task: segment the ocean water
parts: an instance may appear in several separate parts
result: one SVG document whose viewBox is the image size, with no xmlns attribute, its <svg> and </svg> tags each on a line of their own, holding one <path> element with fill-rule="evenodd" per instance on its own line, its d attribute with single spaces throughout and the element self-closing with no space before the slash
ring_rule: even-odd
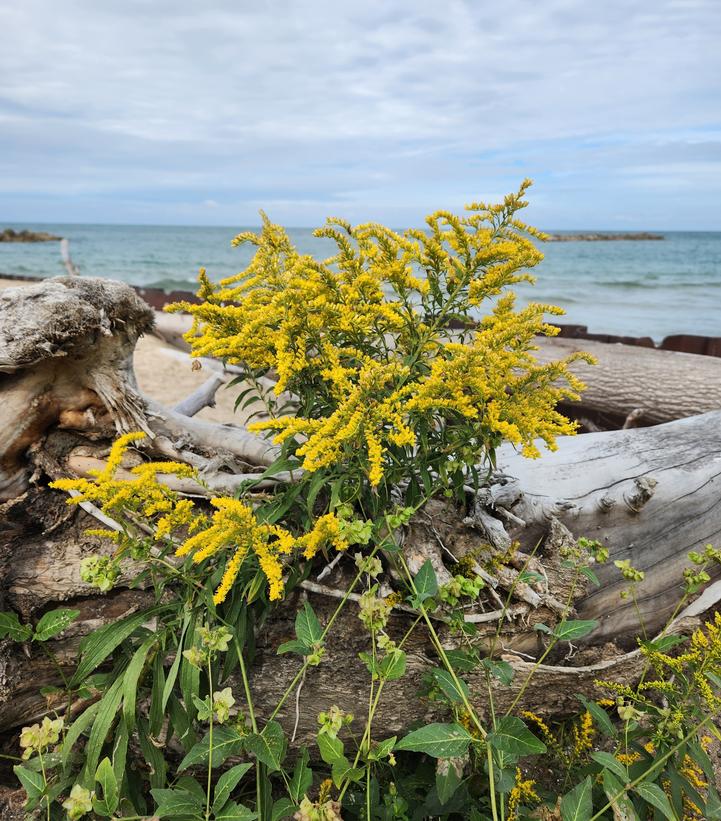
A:
<svg viewBox="0 0 721 821">
<path fill-rule="evenodd" d="M 657 342 L 667 335 L 683 333 L 721 337 L 721 232 L 666 232 L 663 240 L 546 243 L 544 260 L 535 270 L 536 286 L 518 285 L 519 302 L 536 301 L 558 305 L 567 311 L 563 322 L 586 325 L 591 332 L 653 337 Z M 0 226 L 48 231 L 68 238 L 71 256 L 83 275 L 112 278 L 143 286 L 194 291 L 198 269 L 203 265 L 214 280 L 236 273 L 247 265 L 252 251 L 250 245 L 232 249 L 230 241 L 241 228 L 83 225 L 23 225 Z M 65 274 L 57 242 L 29 244 L 0 243 L 0 273 L 40 277 Z M 327 240 L 314 238 L 310 229 L 289 229 L 289 233 L 299 250 L 322 258 L 332 254 L 334 246 Z"/>
</svg>

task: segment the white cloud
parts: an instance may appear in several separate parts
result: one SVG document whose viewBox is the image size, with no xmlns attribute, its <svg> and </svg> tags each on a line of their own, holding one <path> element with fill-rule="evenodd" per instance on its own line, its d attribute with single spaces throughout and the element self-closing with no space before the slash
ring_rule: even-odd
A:
<svg viewBox="0 0 721 821">
<path fill-rule="evenodd" d="M 27 0 L 0 6 L 0 216 L 9 218 L 22 192 L 46 190 L 49 195 L 118 192 L 115 210 L 145 197 L 182 202 L 195 201 L 207 215 L 206 199 L 296 203 L 298 218 L 322 212 L 339 200 L 361 211 L 382 205 L 395 213 L 417 214 L 438 204 L 457 207 L 468 191 L 503 190 L 527 173 L 559 179 L 568 174 L 577 182 L 600 162 L 620 185 L 632 156 L 661 138 L 678 147 L 712 128 L 718 145 L 721 62 L 721 5 L 717 1 L 615 0 L 596 5 L 583 0 L 510 0 L 501 8 L 487 0 L 414 0 L 331 3 L 270 0 L 262 3 L 119 0 Z M 670 180 L 684 173 L 669 168 Z M 220 219 L 223 206 L 211 211 Z"/>
</svg>

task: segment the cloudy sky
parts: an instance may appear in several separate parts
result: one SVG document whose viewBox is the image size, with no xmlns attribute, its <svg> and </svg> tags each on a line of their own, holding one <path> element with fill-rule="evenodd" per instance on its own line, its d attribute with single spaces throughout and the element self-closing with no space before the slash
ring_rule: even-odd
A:
<svg viewBox="0 0 721 821">
<path fill-rule="evenodd" d="M 0 221 L 101 222 L 239 225 L 256 223 L 259 207 L 287 225 L 313 225 L 332 213 L 356 220 L 375 218 L 399 226 L 416 222 L 429 210 L 502 195 L 527 175 L 535 180 L 529 217 L 545 228 L 721 228 L 721 2 L 717 0 L 432 0 L 231 0 L 0 0 Z"/>
</svg>

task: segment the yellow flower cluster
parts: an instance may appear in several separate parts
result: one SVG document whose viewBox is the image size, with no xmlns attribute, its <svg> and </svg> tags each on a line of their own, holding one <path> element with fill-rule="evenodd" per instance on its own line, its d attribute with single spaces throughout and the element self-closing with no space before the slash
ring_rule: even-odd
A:
<svg viewBox="0 0 721 821">
<path fill-rule="evenodd" d="M 284 230 L 264 217 L 261 232 L 240 234 L 234 242 L 254 244 L 256 252 L 246 270 L 215 285 L 202 270 L 198 305 L 182 303 L 170 308 L 191 312 L 195 323 L 186 337 L 195 356 L 212 356 L 277 377 L 275 392 L 290 391 L 299 398 L 302 412 L 256 424 L 254 430 L 275 430 L 277 443 L 293 440 L 307 472 L 347 462 L 350 457 L 361 459 L 370 485 L 376 488 L 403 448 L 410 459 L 417 453 L 419 428 L 436 432 L 460 422 L 473 427 L 463 439 L 475 442 L 476 453 L 507 438 L 531 458 L 539 455 L 537 439 L 553 449 L 557 435 L 574 433 L 576 427 L 554 409 L 561 399 L 574 400 L 583 386 L 567 368 L 580 354 L 558 363 L 540 366 L 532 355 L 535 335 L 557 332 L 544 322 L 544 314 L 563 313 L 552 306 L 533 305 L 516 312 L 512 295 L 500 297 L 492 314 L 475 328 L 474 308 L 483 300 L 496 297 L 509 285 L 533 278 L 526 272 L 543 258 L 529 237 L 543 236 L 517 219 L 529 181 L 498 205 L 472 203 L 463 217 L 441 210 L 427 218 L 425 231 L 412 229 L 400 234 L 375 223 L 355 227 L 335 218 L 315 234 L 335 242 L 337 253 L 322 263 L 297 252 Z M 461 323 L 463 332 L 452 331 L 452 322 Z"/>
<path fill-rule="evenodd" d="M 574 758 L 578 758 L 589 752 L 592 748 L 595 731 L 593 724 L 593 720 L 590 711 L 586 710 L 580 717 L 578 723 L 573 725 L 572 729 L 573 743 L 572 753 Z"/>
<path fill-rule="evenodd" d="M 520 768 L 516 768 L 515 780 L 514 785 L 509 794 L 508 803 L 508 813 L 507 817 L 508 821 L 516 821 L 518 818 L 518 810 L 519 806 L 522 801 L 531 801 L 536 803 L 541 800 L 534 788 L 536 782 L 531 779 L 524 780 Z"/>
<path fill-rule="evenodd" d="M 214 595 L 216 604 L 225 600 L 246 558 L 253 553 L 268 581 L 270 599 L 279 599 L 284 591 L 283 574 L 284 560 L 298 549 L 307 558 L 311 558 L 327 543 L 343 551 L 348 545 L 341 533 L 341 521 L 332 513 L 320 517 L 309 532 L 297 537 L 280 526 L 259 523 L 251 507 L 237 499 L 217 498 L 210 500 L 216 512 L 210 517 L 196 510 L 192 501 L 185 499 L 157 480 L 158 475 L 171 473 L 186 478 L 195 478 L 195 471 L 183 463 L 163 462 L 148 462 L 131 468 L 128 478 L 117 478 L 125 453 L 132 443 L 142 440 L 146 434 L 135 432 L 120 437 L 113 444 L 104 469 L 88 471 L 92 478 L 62 479 L 52 483 L 52 487 L 75 493 L 67 501 L 72 504 L 88 501 L 98 504 L 103 512 L 122 519 L 135 514 L 154 524 L 155 541 L 174 537 L 179 530 L 187 535 L 175 552 L 179 556 L 192 555 L 193 563 L 199 563 L 228 547 L 233 549 L 220 584 Z M 104 536 L 118 542 L 120 534 L 110 530 L 92 530 L 93 534 Z"/>
</svg>

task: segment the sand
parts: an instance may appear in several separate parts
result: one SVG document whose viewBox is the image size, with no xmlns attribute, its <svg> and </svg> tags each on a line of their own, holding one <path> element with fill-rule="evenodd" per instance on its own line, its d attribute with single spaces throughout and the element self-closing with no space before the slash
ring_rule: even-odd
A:
<svg viewBox="0 0 721 821">
<path fill-rule="evenodd" d="M 189 355 L 151 335 L 141 337 L 137 344 L 134 359 L 134 366 L 137 379 L 141 391 L 162 404 L 172 407 L 190 394 L 204 383 L 214 373 L 204 368 L 192 370 L 193 361 Z M 244 414 L 234 414 L 234 401 L 240 388 L 228 388 L 223 384 L 216 393 L 216 408 L 205 408 L 197 414 L 196 418 L 219 422 L 243 424 Z M 36 283 L 33 281 L 12 280 L 0 278 L 0 288 L 15 287 Z"/>
</svg>

